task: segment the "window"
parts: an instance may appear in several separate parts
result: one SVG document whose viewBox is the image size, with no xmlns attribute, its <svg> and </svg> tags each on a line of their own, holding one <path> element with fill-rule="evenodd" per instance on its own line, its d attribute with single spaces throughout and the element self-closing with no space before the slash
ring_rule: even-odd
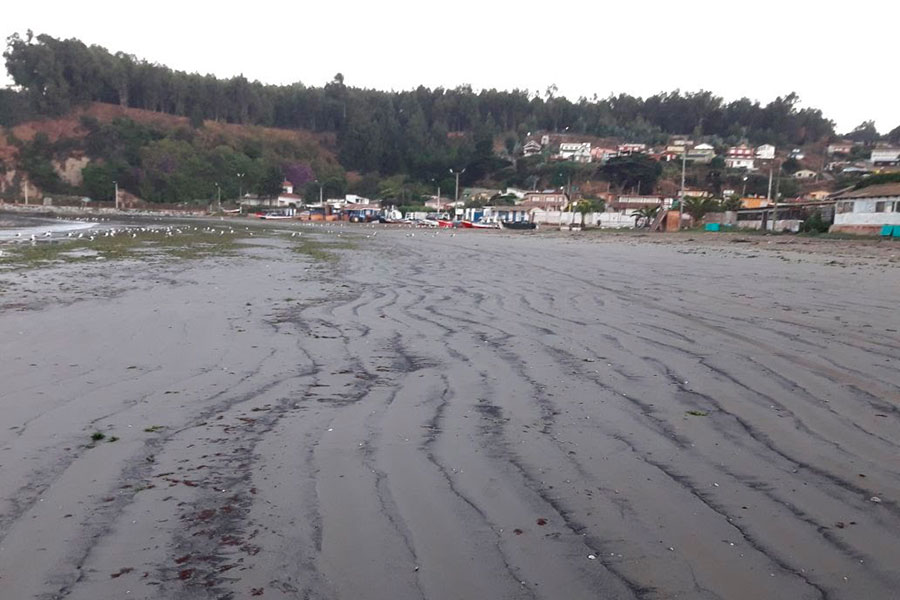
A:
<svg viewBox="0 0 900 600">
<path fill-rule="evenodd" d="M 886 205 L 893 204 L 882 201 L 878 201 L 880 202 L 876 202 L 875 208 L 875 212 L 878 213 L 888 212 L 890 211 L 885 209 L 889 207 Z"/>
<path fill-rule="evenodd" d="M 838 202 L 836 206 L 836 210 L 837 214 L 842 214 L 849 213 L 853 212 L 854 208 L 854 202 L 850 201 L 844 201 L 842 202 Z"/>
</svg>

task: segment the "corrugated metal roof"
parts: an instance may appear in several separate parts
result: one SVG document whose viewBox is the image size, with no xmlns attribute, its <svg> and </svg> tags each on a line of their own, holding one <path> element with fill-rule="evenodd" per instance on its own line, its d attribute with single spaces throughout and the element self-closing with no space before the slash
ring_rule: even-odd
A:
<svg viewBox="0 0 900 600">
<path fill-rule="evenodd" d="M 894 183 L 876 184 L 835 196 L 831 198 L 837 200 L 848 199 L 855 199 L 879 197 L 894 196 L 900 196 L 900 181 Z"/>
</svg>

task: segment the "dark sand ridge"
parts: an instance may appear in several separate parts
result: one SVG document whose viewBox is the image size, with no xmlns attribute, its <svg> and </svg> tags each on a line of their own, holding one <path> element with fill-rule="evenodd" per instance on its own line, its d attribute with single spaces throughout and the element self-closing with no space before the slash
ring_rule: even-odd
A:
<svg viewBox="0 0 900 600">
<path fill-rule="evenodd" d="M 653 244 L 628 237 L 587 244 L 560 237 L 400 231 L 360 237 L 340 261 L 312 264 L 281 234 L 235 257 L 211 260 L 72 265 L 0 275 L 0 411 L 0 598 L 278 598 L 806 598 L 889 599 L 900 589 L 900 473 L 899 270 L 883 255 L 777 252 L 738 244 Z M 87 448 L 94 430 L 121 439 Z"/>
</svg>

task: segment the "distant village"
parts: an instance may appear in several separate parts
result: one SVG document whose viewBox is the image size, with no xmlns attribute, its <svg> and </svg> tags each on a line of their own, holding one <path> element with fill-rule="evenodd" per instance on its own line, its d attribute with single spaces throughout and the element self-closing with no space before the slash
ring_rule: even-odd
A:
<svg viewBox="0 0 900 600">
<path fill-rule="evenodd" d="M 514 188 L 497 189 L 468 187 L 457 190 L 458 197 L 433 196 L 424 202 L 425 210 L 400 213 L 392 203 L 350 194 L 340 198 L 320 198 L 318 202 L 306 203 L 287 180 L 277 198 L 262 199 L 249 195 L 242 197 L 241 210 L 263 217 L 283 217 L 303 220 L 369 222 L 376 220 L 420 224 L 451 221 L 486 224 L 526 222 L 552 227 L 646 228 L 657 232 L 699 226 L 799 232 L 804 222 L 814 214 L 834 232 L 890 235 L 895 227 L 900 238 L 900 181 L 834 190 L 834 177 L 843 174 L 869 175 L 900 172 L 900 147 L 873 147 L 866 159 L 852 159 L 860 143 L 840 140 L 828 145 L 820 169 L 800 168 L 788 176 L 803 183 L 803 194 L 788 198 L 780 197 L 772 182 L 772 173 L 780 169 L 780 162 L 791 159 L 799 165 L 810 165 L 802 148 L 792 148 L 779 154 L 771 143 L 753 147 L 745 144 L 718 149 L 709 143 L 695 143 L 680 137 L 659 148 L 640 143 L 623 143 L 607 147 L 583 141 L 558 141 L 547 135 L 529 138 L 519 150 L 524 158 L 541 155 L 548 161 L 604 164 L 616 157 L 641 155 L 659 162 L 682 164 L 709 164 L 719 158 L 725 169 L 749 174 L 757 172 L 770 176 L 767 194 L 748 195 L 745 189 L 722 189 L 718 198 L 708 190 L 684 187 L 669 194 L 642 194 L 639 189 L 626 193 L 612 193 L 607 183 L 605 191 L 592 190 L 592 197 L 602 202 L 602 210 L 582 210 L 583 191 L 570 185 L 552 189 L 529 190 Z M 692 197 L 723 203 L 729 199 L 728 210 L 706 211 L 698 221 L 678 203 L 683 196 L 686 206 Z"/>
</svg>

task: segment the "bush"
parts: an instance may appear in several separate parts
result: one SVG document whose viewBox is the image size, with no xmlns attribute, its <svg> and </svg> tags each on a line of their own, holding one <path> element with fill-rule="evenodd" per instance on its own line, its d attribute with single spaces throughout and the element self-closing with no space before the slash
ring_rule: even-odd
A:
<svg viewBox="0 0 900 600">
<path fill-rule="evenodd" d="M 822 217 L 821 213 L 819 211 L 815 211 L 804 220 L 800 227 L 800 232 L 805 233 L 820 234 L 825 233 L 829 230 L 830 226 Z"/>
</svg>

